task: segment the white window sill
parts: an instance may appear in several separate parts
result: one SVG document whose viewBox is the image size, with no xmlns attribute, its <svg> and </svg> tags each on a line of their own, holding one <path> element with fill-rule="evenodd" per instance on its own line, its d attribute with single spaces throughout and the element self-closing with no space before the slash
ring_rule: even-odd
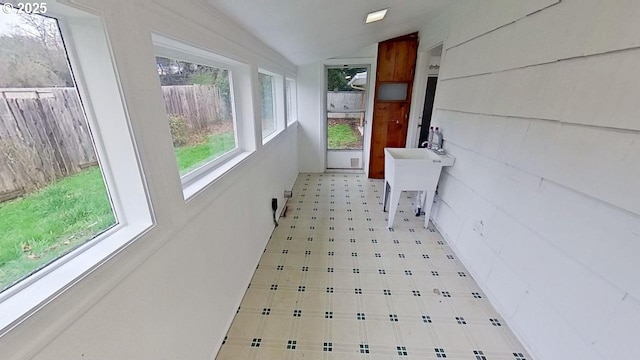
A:
<svg viewBox="0 0 640 360">
<path fill-rule="evenodd" d="M 208 187 L 226 173 L 249 157 L 253 152 L 249 151 L 245 151 L 239 153 L 232 158 L 222 164 L 211 171 L 203 175 L 189 184 L 189 185 L 183 188 L 184 199 L 188 200 Z"/>
<path fill-rule="evenodd" d="M 148 220 L 143 222 L 134 224 L 119 224 L 54 262 L 25 280 L 8 289 L 0 295 L 0 337 L 23 321 L 45 304 L 60 294 L 108 260 L 152 227 L 152 222 Z"/>
<path fill-rule="evenodd" d="M 264 145 L 268 143 L 278 136 L 279 134 L 283 133 L 285 129 L 283 128 L 278 128 L 280 129 L 276 129 L 273 133 L 268 136 L 264 138 L 263 137 L 262 144 Z"/>
</svg>

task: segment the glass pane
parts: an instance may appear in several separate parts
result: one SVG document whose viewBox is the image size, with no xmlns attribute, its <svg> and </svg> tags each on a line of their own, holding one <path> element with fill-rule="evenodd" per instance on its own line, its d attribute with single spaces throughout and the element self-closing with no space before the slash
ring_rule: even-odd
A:
<svg viewBox="0 0 640 360">
<path fill-rule="evenodd" d="M 328 150 L 359 150 L 363 149 L 363 136 L 364 112 L 348 113 L 342 113 L 330 112 L 326 115 L 328 116 L 327 135 L 327 142 Z"/>
<path fill-rule="evenodd" d="M 286 84 L 286 92 L 287 114 L 287 121 L 289 125 L 297 120 L 297 107 L 296 84 L 294 80 L 287 79 Z"/>
<path fill-rule="evenodd" d="M 403 101 L 407 99 L 408 83 L 389 83 L 387 84 L 381 84 L 378 89 L 377 99 L 384 101 Z"/>
<path fill-rule="evenodd" d="M 180 173 L 182 176 L 208 163 L 237 148 L 231 88 L 230 74 L 229 70 L 163 57 L 157 56 L 156 61 L 166 110 L 169 115 L 169 122 L 174 149 Z"/>
<path fill-rule="evenodd" d="M 95 151 L 91 134 L 68 62 L 64 44 L 56 20 L 38 15 L 20 14 L 0 12 L 0 290 L 4 290 L 104 231 L 115 224 L 116 220 Z"/>
<path fill-rule="evenodd" d="M 273 76 L 259 73 L 259 81 L 261 105 L 262 127 L 262 137 L 263 139 L 270 135 L 276 131 L 275 90 L 275 82 Z"/>
<path fill-rule="evenodd" d="M 336 92 L 341 91 L 365 91 L 367 84 L 367 68 L 349 67 L 343 67 L 339 68 L 327 68 L 327 91 L 332 91 Z"/>
<path fill-rule="evenodd" d="M 366 103 L 367 69 L 354 67 L 344 67 L 340 68 L 327 68 L 327 150 L 359 150 L 363 149 L 364 120 Z"/>
</svg>

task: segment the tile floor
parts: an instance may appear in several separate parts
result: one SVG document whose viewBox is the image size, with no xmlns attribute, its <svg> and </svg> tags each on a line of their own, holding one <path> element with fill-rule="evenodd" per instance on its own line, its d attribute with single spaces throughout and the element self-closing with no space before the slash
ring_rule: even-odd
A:
<svg viewBox="0 0 640 360">
<path fill-rule="evenodd" d="M 433 228 L 425 229 L 423 217 L 414 217 L 411 193 L 403 193 L 393 232 L 386 228 L 386 215 L 382 210 L 383 181 L 352 174 L 300 174 L 295 185 L 287 216 L 281 219 L 268 244 L 218 356 L 217 360 L 238 359 L 461 359 L 479 360 L 500 359 L 520 360 L 531 359 L 494 309 L 439 233 Z"/>
</svg>

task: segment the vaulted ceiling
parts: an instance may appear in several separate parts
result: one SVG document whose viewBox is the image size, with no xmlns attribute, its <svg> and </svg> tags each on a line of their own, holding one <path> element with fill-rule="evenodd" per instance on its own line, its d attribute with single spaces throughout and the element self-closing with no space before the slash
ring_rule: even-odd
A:
<svg viewBox="0 0 640 360">
<path fill-rule="evenodd" d="M 426 23 L 439 15 L 452 4 L 452 0 L 208 0 L 213 6 L 238 23 L 295 64 L 301 65 L 349 53 L 380 41 L 420 30 Z M 388 8 L 387 16 L 381 21 L 365 25 L 364 20 L 367 12 Z"/>
</svg>

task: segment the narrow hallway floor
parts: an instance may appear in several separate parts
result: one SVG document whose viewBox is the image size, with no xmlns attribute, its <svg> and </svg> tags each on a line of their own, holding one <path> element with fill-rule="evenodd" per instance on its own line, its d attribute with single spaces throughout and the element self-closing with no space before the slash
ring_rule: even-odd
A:
<svg viewBox="0 0 640 360">
<path fill-rule="evenodd" d="M 523 347 L 490 304 L 473 279 L 434 227 L 424 228 L 424 216 L 414 217 L 411 193 L 403 193 L 393 231 L 386 229 L 386 213 L 382 212 L 383 181 L 367 179 L 364 175 L 342 174 L 300 174 L 294 188 L 287 215 L 281 219 L 266 248 L 218 356 L 217 360 L 236 359 L 407 359 L 532 360 Z"/>
</svg>

